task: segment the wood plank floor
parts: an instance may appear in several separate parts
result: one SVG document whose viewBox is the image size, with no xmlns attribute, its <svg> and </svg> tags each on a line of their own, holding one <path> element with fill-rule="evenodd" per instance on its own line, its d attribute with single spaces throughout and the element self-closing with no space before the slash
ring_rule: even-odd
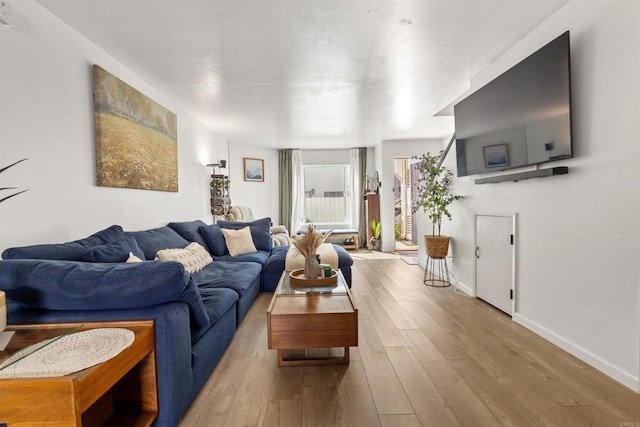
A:
<svg viewBox="0 0 640 427">
<path fill-rule="evenodd" d="M 265 293 L 259 296 L 216 369 L 182 421 L 181 426 L 519 426 L 613 426 L 640 427 L 640 395 L 632 391 L 512 321 L 508 316 L 481 301 L 456 293 L 453 288 L 430 288 L 422 284 L 423 268 L 398 260 L 356 260 L 353 269 L 353 294 L 359 309 L 359 346 L 352 349 L 350 366 L 298 367 L 277 368 L 276 351 L 267 349 L 266 309 L 272 295 Z"/>
</svg>

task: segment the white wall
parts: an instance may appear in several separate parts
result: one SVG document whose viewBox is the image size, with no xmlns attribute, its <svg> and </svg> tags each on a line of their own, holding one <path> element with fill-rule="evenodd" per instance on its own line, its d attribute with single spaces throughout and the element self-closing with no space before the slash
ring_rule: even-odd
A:
<svg viewBox="0 0 640 427">
<path fill-rule="evenodd" d="M 0 175 L 0 185 L 29 188 L 28 192 L 0 204 L 0 248 L 38 243 L 66 241 L 83 237 L 112 224 L 119 224 L 128 230 L 143 229 L 163 225 L 170 221 L 201 219 L 210 222 L 209 191 L 210 169 L 203 165 L 219 157 L 226 158 L 226 144 L 165 96 L 113 58 L 73 30 L 33 0 L 23 0 L 10 3 L 17 13 L 18 25 L 14 28 L 0 27 L 0 166 L 25 157 L 30 159 Z M 99 65 L 178 115 L 179 193 L 96 187 L 95 146 L 91 65 Z"/>
<path fill-rule="evenodd" d="M 569 175 L 497 184 L 475 185 L 472 181 L 479 176 L 456 179 L 456 193 L 465 195 L 465 200 L 452 205 L 453 222 L 446 232 L 454 237 L 456 252 L 453 269 L 456 277 L 466 286 L 474 287 L 473 213 L 481 211 L 518 213 L 516 281 L 516 310 L 514 319 L 630 387 L 639 390 L 640 352 L 640 281 L 639 266 L 640 208 L 639 174 L 640 143 L 640 3 L 628 1 L 601 1 L 589 2 L 572 0 L 474 79 L 472 87 L 480 87 L 566 30 L 570 30 L 572 55 L 573 125 L 574 159 L 547 166 L 569 165 Z M 455 150 L 450 153 L 445 164 L 455 170 Z"/>
<path fill-rule="evenodd" d="M 350 165 L 350 149 L 342 150 L 306 150 L 302 150 L 302 161 L 303 165 Z"/>
<path fill-rule="evenodd" d="M 228 171 L 230 179 L 230 188 L 231 204 L 235 206 L 245 206 L 250 208 L 255 219 L 268 217 L 272 219 L 273 224 L 279 224 L 279 189 L 278 154 L 277 150 L 241 144 L 234 144 L 232 141 L 229 145 L 229 167 Z M 261 182 L 244 181 L 244 158 L 256 158 L 264 160 L 265 180 Z"/>
</svg>

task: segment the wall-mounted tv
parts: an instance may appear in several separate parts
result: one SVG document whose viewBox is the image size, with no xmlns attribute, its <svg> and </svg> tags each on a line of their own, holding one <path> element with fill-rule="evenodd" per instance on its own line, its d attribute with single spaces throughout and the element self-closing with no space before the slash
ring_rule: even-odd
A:
<svg viewBox="0 0 640 427">
<path fill-rule="evenodd" d="M 454 105 L 457 166 L 457 175 L 462 176 L 492 172 L 572 158 L 571 112 L 570 49 L 569 31 L 560 36 L 458 103 Z"/>
</svg>

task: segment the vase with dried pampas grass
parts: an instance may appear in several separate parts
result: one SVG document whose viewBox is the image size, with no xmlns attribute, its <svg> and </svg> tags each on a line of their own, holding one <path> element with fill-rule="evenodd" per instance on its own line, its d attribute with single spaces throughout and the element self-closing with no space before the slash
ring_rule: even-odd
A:
<svg viewBox="0 0 640 427">
<path fill-rule="evenodd" d="M 331 231 L 322 234 L 317 232 L 316 231 L 314 225 L 309 224 L 303 234 L 293 237 L 292 243 L 305 258 L 304 277 L 310 279 L 316 279 L 320 274 L 320 266 L 316 256 L 317 249 L 326 239 L 331 233 Z"/>
</svg>

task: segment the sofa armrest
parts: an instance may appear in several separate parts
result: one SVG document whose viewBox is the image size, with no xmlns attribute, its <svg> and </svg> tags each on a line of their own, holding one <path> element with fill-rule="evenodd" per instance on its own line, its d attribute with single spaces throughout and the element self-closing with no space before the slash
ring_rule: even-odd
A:
<svg viewBox="0 0 640 427">
<path fill-rule="evenodd" d="M 0 262 L 0 288 L 6 292 L 8 299 L 28 307 L 53 310 L 90 310 L 139 308 L 179 300 L 189 281 L 189 275 L 179 263 L 154 261 L 141 263 L 89 263 L 70 261 L 42 260 L 6 260 Z"/>
</svg>

